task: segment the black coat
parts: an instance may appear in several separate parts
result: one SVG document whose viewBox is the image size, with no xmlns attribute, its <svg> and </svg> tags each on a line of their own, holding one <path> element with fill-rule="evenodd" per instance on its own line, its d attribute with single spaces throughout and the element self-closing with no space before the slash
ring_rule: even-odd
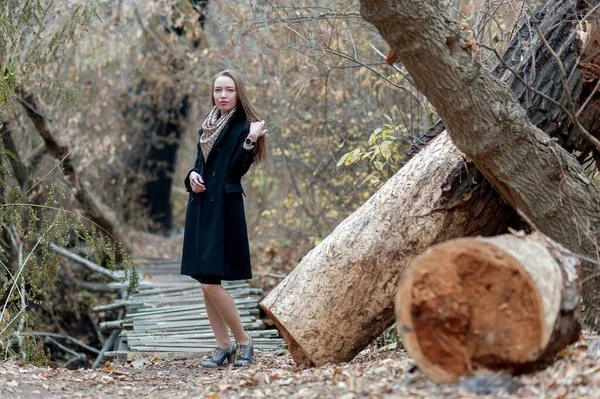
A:
<svg viewBox="0 0 600 399">
<path fill-rule="evenodd" d="M 184 182 L 189 195 L 185 222 L 181 274 L 186 275 L 210 275 L 219 276 L 224 280 L 233 280 L 248 279 L 252 277 L 247 229 L 242 194 L 241 178 L 249 169 L 254 159 L 254 150 L 247 150 L 242 147 L 249 132 L 249 123 L 240 106 L 214 144 L 205 163 L 199 144 L 197 146 L 197 159 L 194 167 L 188 174 Z M 191 191 L 189 176 L 192 171 L 199 173 L 204 181 L 206 191 L 197 194 Z"/>
</svg>

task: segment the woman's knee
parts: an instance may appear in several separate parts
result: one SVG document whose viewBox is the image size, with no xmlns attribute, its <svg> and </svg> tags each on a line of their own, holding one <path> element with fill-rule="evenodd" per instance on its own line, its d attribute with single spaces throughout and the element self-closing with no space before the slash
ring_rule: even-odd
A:
<svg viewBox="0 0 600 399">
<path fill-rule="evenodd" d="M 205 283 L 201 283 L 201 287 L 204 293 L 209 294 L 217 290 L 219 286 L 220 287 L 221 287 L 220 284 L 213 284 Z"/>
</svg>

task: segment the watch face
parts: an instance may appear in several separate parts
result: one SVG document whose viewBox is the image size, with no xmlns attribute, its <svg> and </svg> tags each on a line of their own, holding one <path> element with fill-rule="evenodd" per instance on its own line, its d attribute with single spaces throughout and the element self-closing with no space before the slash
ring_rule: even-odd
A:
<svg viewBox="0 0 600 399">
<path fill-rule="evenodd" d="M 249 138 L 246 138 L 245 143 L 249 145 L 254 145 L 254 141 L 253 143 Z"/>
</svg>

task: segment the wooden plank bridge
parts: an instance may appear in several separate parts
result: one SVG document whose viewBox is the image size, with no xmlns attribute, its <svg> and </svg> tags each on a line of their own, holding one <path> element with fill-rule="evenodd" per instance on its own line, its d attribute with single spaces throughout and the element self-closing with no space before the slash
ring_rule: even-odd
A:
<svg viewBox="0 0 600 399">
<path fill-rule="evenodd" d="M 113 330 L 114 340 L 107 345 L 106 357 L 122 357 L 133 352 L 186 352 L 209 353 L 217 346 L 207 316 L 200 284 L 189 276 L 179 276 L 179 261 L 150 260 L 137 268 L 140 278 L 140 291 L 112 303 L 94 308 L 98 312 L 120 309 L 118 320 L 100 323 L 103 330 Z M 251 288 L 247 282 L 224 282 L 223 285 L 233 297 L 240 313 L 244 327 L 253 338 L 256 351 L 275 351 L 287 347 L 276 329 L 264 329 L 264 324 L 259 316 L 259 301 L 262 295 L 262 289 Z M 125 287 L 123 283 L 113 283 L 117 289 L 120 284 Z"/>
</svg>

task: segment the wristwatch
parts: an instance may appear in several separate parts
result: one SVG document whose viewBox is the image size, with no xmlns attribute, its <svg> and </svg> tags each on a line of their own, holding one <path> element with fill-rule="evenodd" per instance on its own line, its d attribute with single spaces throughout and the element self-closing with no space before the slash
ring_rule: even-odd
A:
<svg viewBox="0 0 600 399">
<path fill-rule="evenodd" d="M 250 138 L 246 138 L 245 143 L 245 144 L 253 146 L 257 143 L 252 141 L 251 140 Z"/>
</svg>

